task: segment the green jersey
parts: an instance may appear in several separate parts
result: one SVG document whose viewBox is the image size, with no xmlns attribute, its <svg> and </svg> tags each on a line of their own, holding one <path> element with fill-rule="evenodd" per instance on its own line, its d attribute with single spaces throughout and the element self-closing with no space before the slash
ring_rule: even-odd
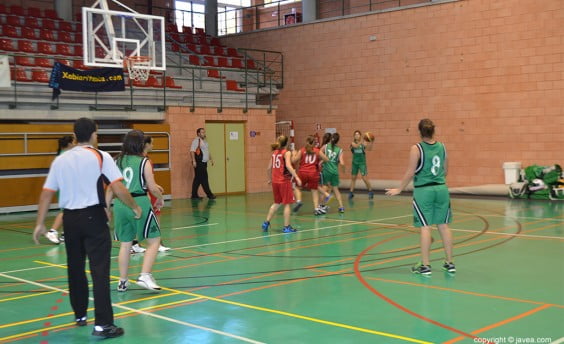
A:
<svg viewBox="0 0 564 344">
<path fill-rule="evenodd" d="M 117 161 L 117 165 L 121 172 L 124 178 L 123 183 L 127 188 L 131 194 L 136 195 L 143 194 L 147 192 L 147 187 L 145 179 L 143 173 L 145 166 L 148 162 L 148 158 L 134 155 L 124 155 Z"/>
<path fill-rule="evenodd" d="M 352 162 L 354 164 L 364 164 L 366 163 L 366 159 L 365 150 L 366 149 L 365 145 L 361 143 L 355 148 L 351 146 L 351 152 L 353 153 Z"/>
<path fill-rule="evenodd" d="M 338 168 L 340 155 L 342 154 L 342 149 L 339 147 L 331 144 L 327 144 L 325 150 L 325 154 L 329 160 L 328 161 L 323 163 L 323 168 L 324 172 L 336 174 L 338 174 Z"/>
<path fill-rule="evenodd" d="M 432 185 L 438 185 L 445 184 L 445 169 L 444 165 L 447 157 L 446 148 L 442 143 L 438 141 L 432 144 L 421 142 L 416 145 L 420 153 L 420 158 L 415 172 L 414 181 L 414 186 L 417 187 Z"/>
</svg>

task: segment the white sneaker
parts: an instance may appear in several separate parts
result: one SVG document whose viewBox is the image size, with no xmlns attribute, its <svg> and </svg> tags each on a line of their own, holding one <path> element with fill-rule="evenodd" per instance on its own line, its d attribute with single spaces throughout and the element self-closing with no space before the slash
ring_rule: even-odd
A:
<svg viewBox="0 0 564 344">
<path fill-rule="evenodd" d="M 170 250 L 171 249 L 170 247 L 166 247 L 162 245 L 160 245 L 158 249 L 159 252 L 165 252 Z"/>
<path fill-rule="evenodd" d="M 120 280 L 117 287 L 117 291 L 119 292 L 123 292 L 127 291 L 129 283 L 129 281 L 127 280 Z"/>
<path fill-rule="evenodd" d="M 131 253 L 143 253 L 147 250 L 144 248 L 139 246 L 139 244 L 135 244 L 134 246 L 133 244 L 130 250 Z"/>
<path fill-rule="evenodd" d="M 151 273 L 144 273 L 146 274 L 141 274 L 137 280 L 137 285 L 149 290 L 157 290 L 155 291 L 161 290 L 161 287 L 157 285 Z"/>
<path fill-rule="evenodd" d="M 60 242 L 59 238 L 58 237 L 58 233 L 56 230 L 52 229 L 50 229 L 46 234 L 45 232 L 45 237 L 51 242 L 55 244 L 59 244 Z"/>
</svg>

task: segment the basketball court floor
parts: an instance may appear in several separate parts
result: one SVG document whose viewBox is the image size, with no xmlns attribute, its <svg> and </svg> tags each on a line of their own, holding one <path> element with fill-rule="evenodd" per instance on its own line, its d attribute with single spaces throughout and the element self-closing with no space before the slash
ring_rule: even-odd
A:
<svg viewBox="0 0 564 344">
<path fill-rule="evenodd" d="M 157 340 L 163 343 L 532 343 L 564 343 L 564 202 L 453 198 L 456 275 L 441 272 L 443 252 L 438 232 L 433 232 L 432 277 L 412 275 L 410 268 L 419 258 L 419 235 L 412 226 L 411 196 L 386 197 L 379 194 L 370 202 L 365 194 L 357 194 L 353 202 L 345 201 L 346 213 L 338 214 L 334 200 L 328 215 L 314 218 L 308 195 L 300 214 L 292 216 L 292 224 L 300 230 L 292 234 L 281 233 L 282 215 L 275 216 L 270 233 L 262 233 L 261 225 L 272 199 L 270 192 L 238 196 L 222 196 L 213 201 L 174 200 L 166 203 L 161 220 L 164 241 L 174 250 L 159 254 L 153 274 L 163 289 L 159 294 L 132 285 L 126 293 L 116 292 L 118 243 L 112 251 L 112 297 L 117 324 L 126 329 L 123 337 L 111 339 L 112 343 L 145 343 Z M 91 336 L 93 312 L 89 312 L 89 327 L 75 327 L 67 293 L 64 245 L 34 245 L 31 237 L 36 213 L 0 215 L 0 343 L 86 343 L 100 340 Z M 143 254 L 134 254 L 131 261 L 130 279 L 137 279 Z"/>
</svg>

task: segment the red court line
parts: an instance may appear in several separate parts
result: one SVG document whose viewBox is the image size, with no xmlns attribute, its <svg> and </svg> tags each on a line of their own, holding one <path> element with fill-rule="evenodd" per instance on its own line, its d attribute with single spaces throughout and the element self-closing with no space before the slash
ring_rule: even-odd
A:
<svg viewBox="0 0 564 344">
<path fill-rule="evenodd" d="M 467 333 L 434 320 L 421 315 L 397 303 L 381 293 L 369 284 L 364 278 L 361 273 L 360 268 L 360 263 L 363 256 L 369 251 L 376 247 L 389 241 L 397 239 L 406 235 L 405 234 L 383 240 L 372 245 L 363 250 L 357 257 L 355 260 L 354 267 L 355 274 L 361 283 L 368 289 L 373 293 L 385 301 L 397 308 L 413 316 L 442 328 L 459 334 L 463 336 L 468 338 L 477 339 L 478 337 Z M 488 344 L 492 344 L 494 343 L 488 342 L 484 342 Z"/>
<path fill-rule="evenodd" d="M 523 313 L 515 316 L 495 323 L 474 331 L 472 331 L 472 334 L 478 334 L 489 330 L 498 327 L 502 326 L 506 324 L 522 318 L 526 317 L 547 308 L 554 306 L 550 304 L 545 304 L 538 307 Z M 445 344 L 452 344 L 464 339 L 466 337 L 461 336 L 442 343 Z M 481 339 L 479 342 L 482 343 Z"/>
</svg>

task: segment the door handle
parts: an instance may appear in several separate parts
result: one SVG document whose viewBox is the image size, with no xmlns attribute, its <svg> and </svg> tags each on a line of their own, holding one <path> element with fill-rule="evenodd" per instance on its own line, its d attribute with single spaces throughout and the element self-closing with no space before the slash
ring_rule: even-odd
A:
<svg viewBox="0 0 564 344">
<path fill-rule="evenodd" d="M 226 157 L 226 161 L 229 161 L 229 157 Z"/>
</svg>

